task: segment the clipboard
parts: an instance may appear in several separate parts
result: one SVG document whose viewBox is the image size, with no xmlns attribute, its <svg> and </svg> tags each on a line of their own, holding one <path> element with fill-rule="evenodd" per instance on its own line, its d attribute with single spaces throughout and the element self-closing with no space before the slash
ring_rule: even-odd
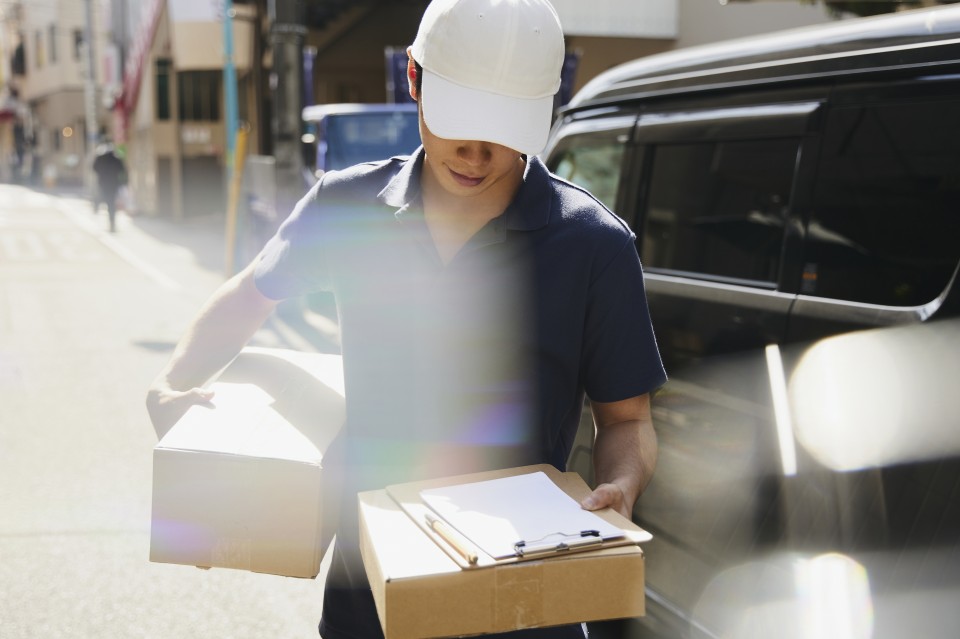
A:
<svg viewBox="0 0 960 639">
<path fill-rule="evenodd" d="M 571 553 L 590 552 L 606 553 L 625 546 L 635 546 L 652 539 L 652 535 L 610 508 L 591 512 L 608 524 L 623 532 L 621 536 L 605 538 L 587 533 L 593 531 L 575 531 L 547 539 L 517 540 L 515 551 L 508 556 L 493 556 L 458 531 L 424 501 L 422 491 L 540 472 L 570 497 L 579 502 L 592 491 L 577 473 L 560 471 L 548 464 L 538 465 L 387 486 L 386 492 L 421 530 L 463 569 L 467 570 L 533 560 L 550 560 L 566 557 Z"/>
</svg>

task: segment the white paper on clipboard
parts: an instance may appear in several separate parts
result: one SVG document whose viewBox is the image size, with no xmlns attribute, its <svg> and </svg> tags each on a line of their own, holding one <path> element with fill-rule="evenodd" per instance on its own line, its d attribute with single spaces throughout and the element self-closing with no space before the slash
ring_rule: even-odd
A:
<svg viewBox="0 0 960 639">
<path fill-rule="evenodd" d="M 479 482 L 422 490 L 420 494 L 422 500 L 439 515 L 482 550 L 497 560 L 517 555 L 516 544 L 523 541 L 529 546 L 555 543 L 578 538 L 586 531 L 594 531 L 603 539 L 613 539 L 625 536 L 623 530 L 607 522 L 590 511 L 583 510 L 579 503 L 564 492 L 542 472 L 526 474 Z"/>
</svg>

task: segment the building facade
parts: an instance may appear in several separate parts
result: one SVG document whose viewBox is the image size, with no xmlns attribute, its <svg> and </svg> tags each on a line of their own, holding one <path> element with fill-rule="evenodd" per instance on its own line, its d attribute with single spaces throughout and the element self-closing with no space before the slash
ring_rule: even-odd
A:
<svg viewBox="0 0 960 639">
<path fill-rule="evenodd" d="M 94 59 L 98 56 L 104 30 L 102 5 L 92 6 L 89 21 L 86 12 L 86 3 L 67 0 L 53 0 L 44 3 L 18 2 L 4 4 L 4 16 L 20 75 L 16 79 L 17 98 L 27 109 L 17 114 L 15 125 L 20 131 L 24 147 L 21 170 L 26 179 L 34 182 L 41 180 L 46 184 L 82 184 L 97 131 L 89 131 L 86 114 L 85 84 L 89 76 L 94 87 L 102 81 L 102 70 L 96 67 L 88 69 L 88 47 L 93 47 Z M 100 122 L 106 109 L 100 101 L 93 106 L 98 111 L 93 121 Z M 88 42 L 86 24 L 91 22 L 92 42 Z"/>
<path fill-rule="evenodd" d="M 383 102 L 391 99 L 385 51 L 403 51 L 413 40 L 427 0 L 233 0 L 52 0 L 42 3 L 10 2 L 3 7 L 19 7 L 21 16 L 11 35 L 20 41 L 26 64 L 19 98 L 28 106 L 24 126 L 40 161 L 40 171 L 59 181 L 81 181 L 89 148 L 85 123 L 84 5 L 93 3 L 93 19 L 97 122 L 125 151 L 134 205 L 138 212 L 179 218 L 223 212 L 226 205 L 228 154 L 226 133 L 229 107 L 233 103 L 246 134 L 246 154 L 275 157 L 278 175 L 292 176 L 292 188 L 299 188 L 301 111 L 304 105 L 341 102 Z M 622 62 L 674 48 L 835 19 L 824 6 L 785 2 L 722 3 L 709 0 L 592 0 L 554 0 L 576 68 L 569 91 L 574 92 L 594 76 Z M 224 89 L 227 38 L 223 26 L 225 15 L 230 26 L 237 91 L 235 102 Z"/>
<path fill-rule="evenodd" d="M 0 6 L 0 182 L 20 182 L 23 178 L 26 148 L 23 122 L 27 114 L 27 110 L 20 97 L 25 70 L 25 53 L 20 41 L 21 10 L 19 6 L 13 5 L 8 7 Z"/>
<path fill-rule="evenodd" d="M 223 74 L 225 55 L 223 23 L 214 3 L 191 0 L 150 0 L 134 30 L 127 52 L 122 84 L 115 99 L 111 128 L 116 139 L 125 149 L 130 188 L 138 212 L 166 215 L 178 218 L 222 212 L 225 204 L 226 162 L 225 107 Z M 256 14 L 252 6 L 240 5 L 235 10 L 231 24 L 234 43 L 233 63 L 238 76 L 240 115 L 253 129 L 250 153 L 260 153 L 256 140 L 261 119 L 252 95 L 254 40 Z"/>
</svg>

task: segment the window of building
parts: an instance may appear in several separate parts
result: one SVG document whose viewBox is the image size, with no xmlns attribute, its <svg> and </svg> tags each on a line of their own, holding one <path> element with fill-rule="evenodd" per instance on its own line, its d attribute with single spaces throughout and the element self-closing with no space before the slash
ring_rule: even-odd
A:
<svg viewBox="0 0 960 639">
<path fill-rule="evenodd" d="M 48 37 L 49 59 L 51 64 L 55 64 L 57 61 L 57 38 L 56 25 L 51 24 L 48 29 Z"/>
<path fill-rule="evenodd" d="M 24 43 L 20 41 L 15 50 L 11 62 L 11 72 L 15 75 L 26 75 L 26 59 Z"/>
<path fill-rule="evenodd" d="M 251 74 L 247 74 L 237 80 L 237 90 L 238 100 L 237 104 L 238 112 L 238 119 L 242 122 L 250 122 L 249 107 L 249 98 L 251 94 Z"/>
<path fill-rule="evenodd" d="M 84 37 L 82 29 L 75 29 L 73 32 L 73 59 L 76 61 L 80 61 L 82 57 L 84 42 Z"/>
<path fill-rule="evenodd" d="M 41 68 L 44 66 L 45 56 L 43 41 L 42 31 L 36 29 L 34 36 L 34 48 L 35 52 L 36 68 Z"/>
<path fill-rule="evenodd" d="M 818 296 L 894 306 L 916 306 L 932 301 L 944 290 L 960 260 L 960 122 L 960 99 L 905 102 L 834 108 L 829 114 L 824 134 L 815 198 L 814 215 L 808 224 L 802 292 Z"/>
<path fill-rule="evenodd" d="M 700 275 L 708 278 L 767 284 L 777 282 L 782 240 L 799 146 L 799 139 L 758 139 L 752 140 L 665 144 L 653 147 L 653 164 L 642 236 L 641 257 L 646 267 Z"/>
<path fill-rule="evenodd" d="M 220 117 L 221 73 L 217 71 L 185 71 L 177 73 L 179 118 L 183 121 L 218 121 Z"/>
<path fill-rule="evenodd" d="M 166 121 L 170 119 L 171 113 L 171 95 L 170 97 L 172 62 L 168 59 L 158 59 L 156 62 L 156 119 L 162 121 Z"/>
</svg>

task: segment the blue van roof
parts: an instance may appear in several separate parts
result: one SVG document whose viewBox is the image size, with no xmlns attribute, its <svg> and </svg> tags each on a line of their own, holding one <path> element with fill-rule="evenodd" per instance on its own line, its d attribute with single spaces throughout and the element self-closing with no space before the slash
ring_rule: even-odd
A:
<svg viewBox="0 0 960 639">
<path fill-rule="evenodd" d="M 302 110 L 302 117 L 305 122 L 317 122 L 330 115 L 365 113 L 417 112 L 417 105 L 413 103 L 333 103 L 329 104 L 314 105 L 306 107 Z"/>
</svg>

